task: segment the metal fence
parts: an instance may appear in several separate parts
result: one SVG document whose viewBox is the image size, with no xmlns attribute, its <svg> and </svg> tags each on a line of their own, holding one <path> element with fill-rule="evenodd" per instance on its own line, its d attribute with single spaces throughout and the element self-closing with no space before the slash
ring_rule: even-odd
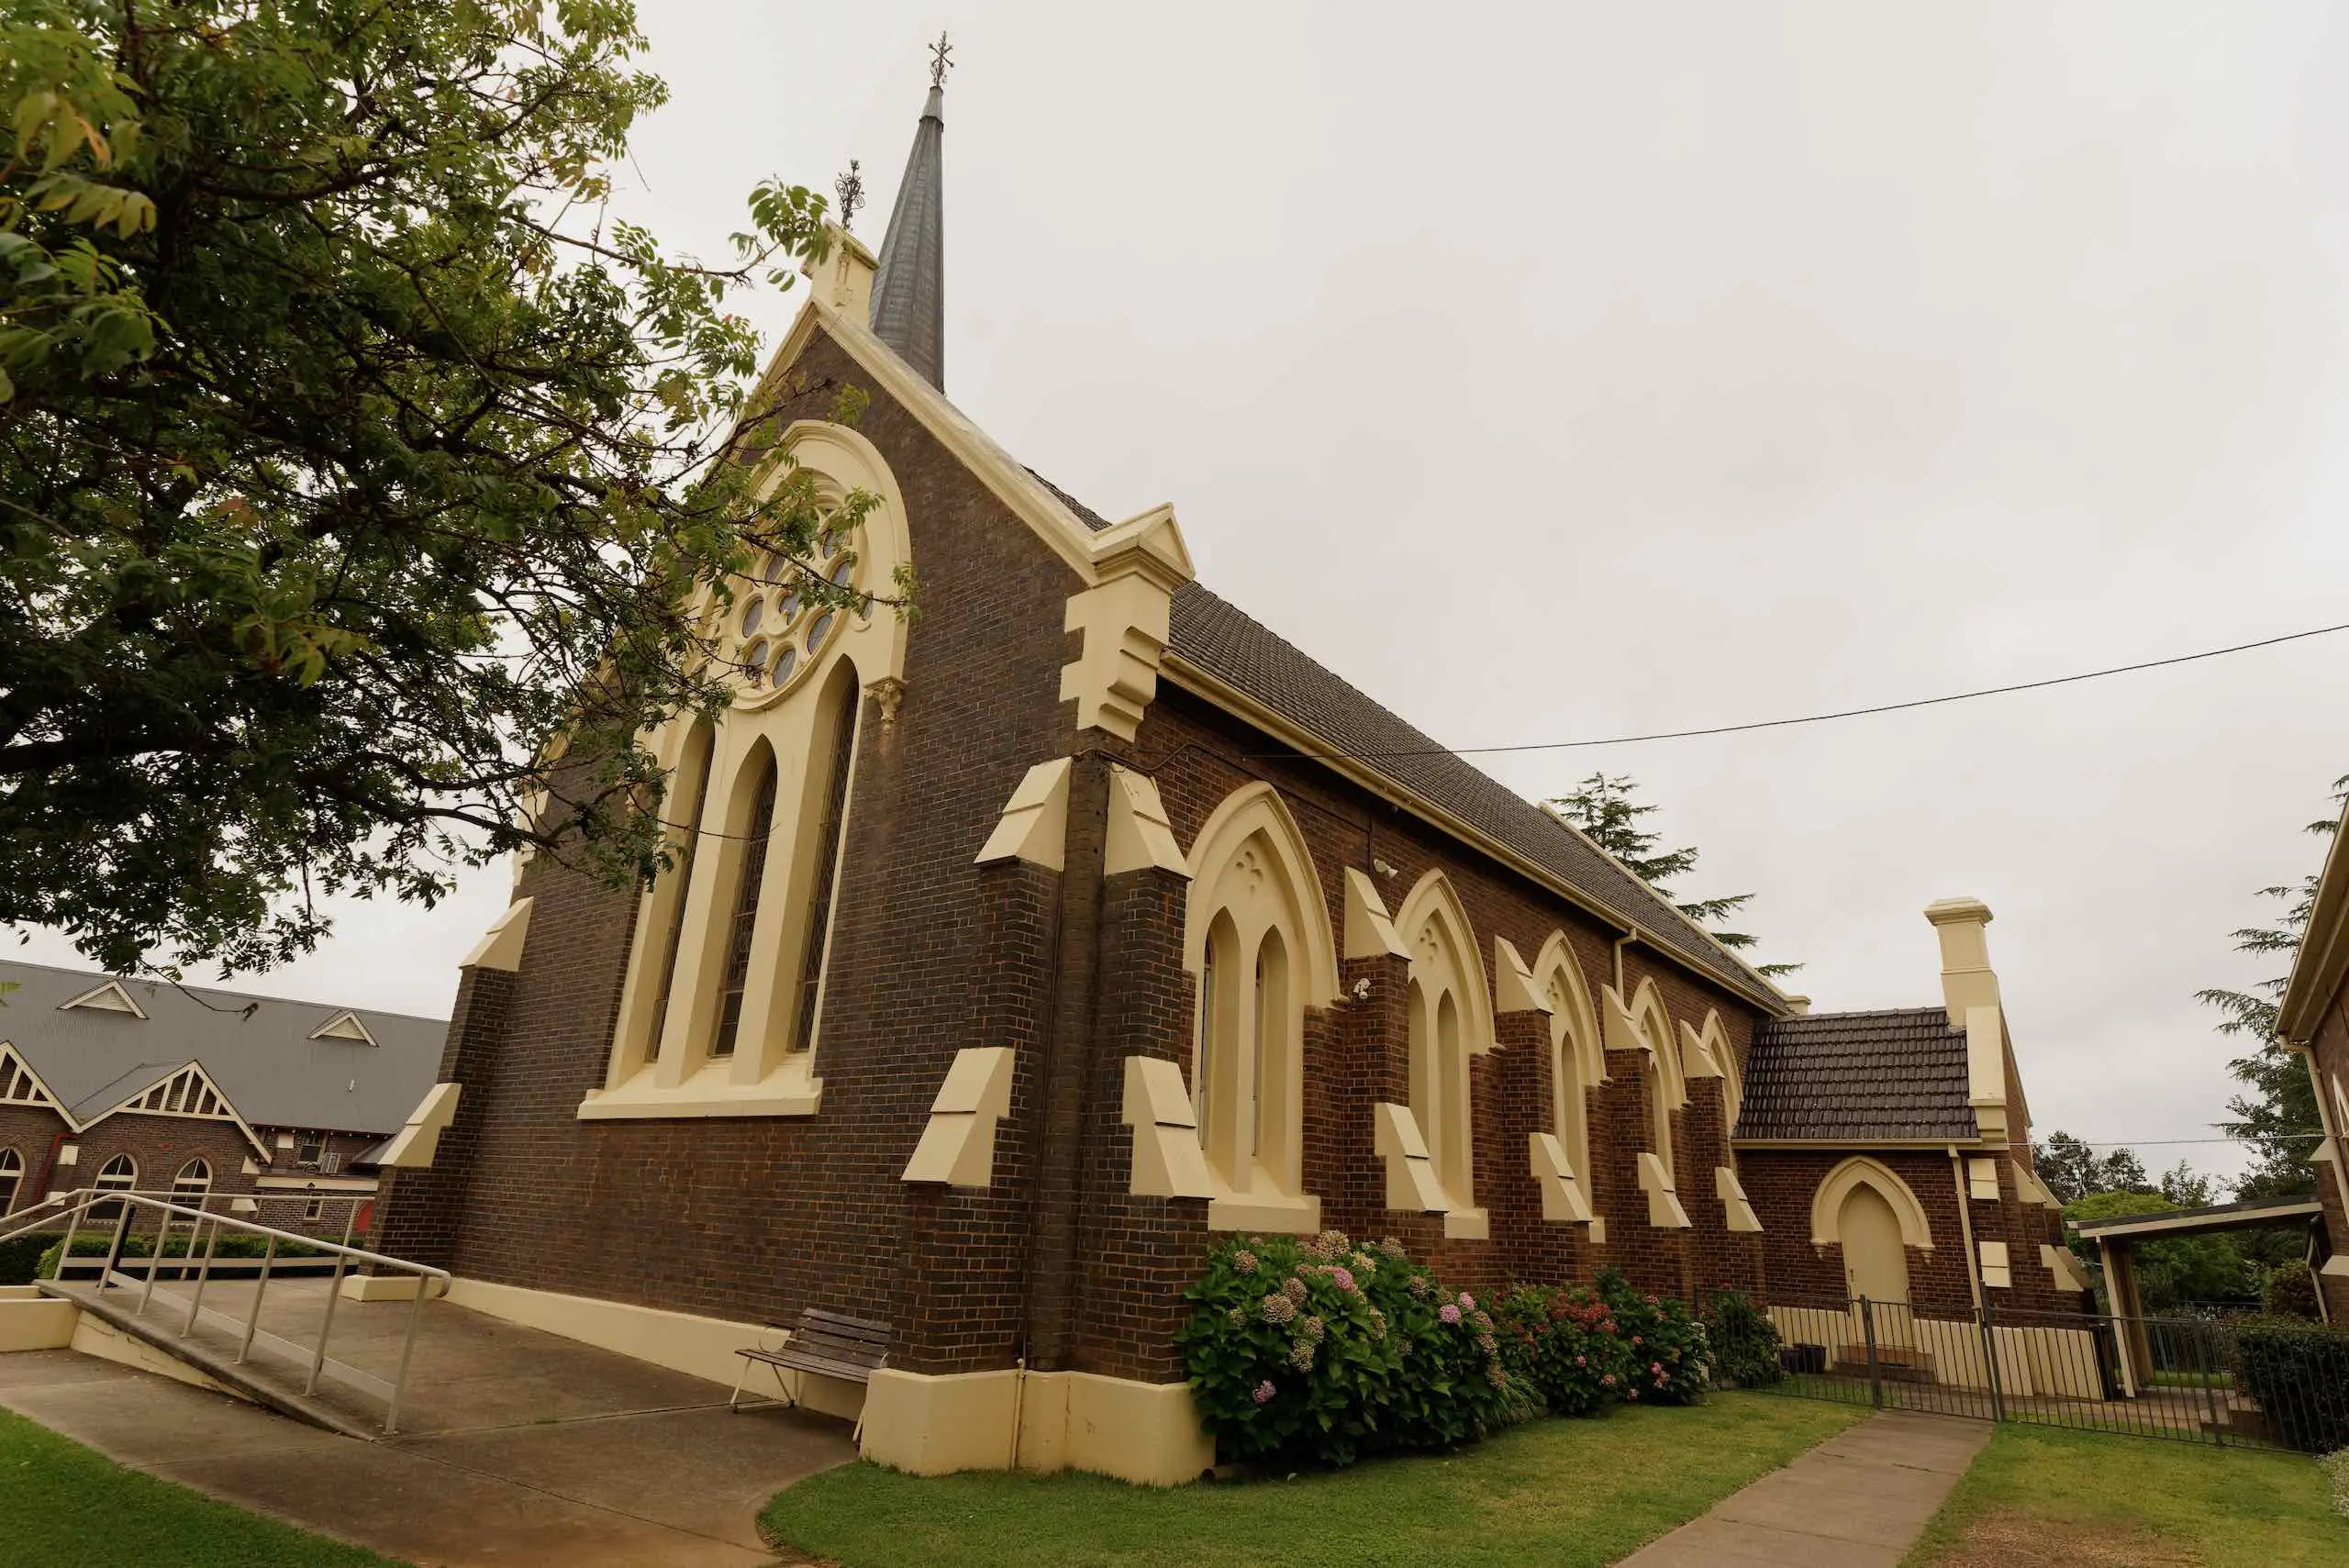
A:
<svg viewBox="0 0 2349 1568">
<path fill-rule="evenodd" d="M 1766 1318 L 1715 1319 L 1716 1354 L 1723 1367 L 1742 1370 L 1740 1385 L 1767 1392 L 1895 1409 L 2232 1446 L 2307 1448 L 2349 1428 L 2349 1339 L 2311 1329 L 2303 1346 L 2286 1330 L 2285 1353 L 2276 1353 L 2272 1339 L 2249 1345 L 2254 1332 L 2232 1317 L 2165 1318 L 1999 1310 L 1988 1304 L 1972 1312 L 1920 1314 L 1909 1304 L 1860 1297 L 1835 1307 L 1772 1307 Z"/>
</svg>

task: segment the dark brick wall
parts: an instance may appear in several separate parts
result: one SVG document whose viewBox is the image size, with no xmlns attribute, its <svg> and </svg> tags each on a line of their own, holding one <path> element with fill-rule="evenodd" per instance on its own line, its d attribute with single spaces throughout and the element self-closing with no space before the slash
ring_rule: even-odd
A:
<svg viewBox="0 0 2349 1568">
<path fill-rule="evenodd" d="M 1636 1179 L 1636 1154 L 1650 1145 L 1646 1098 L 1630 1055 L 1609 1053 L 1610 1082 L 1589 1094 L 1595 1209 L 1607 1218 L 1605 1243 L 1591 1245 L 1583 1227 L 1543 1223 L 1529 1162 L 1528 1134 L 1551 1129 L 1549 1040 L 1541 1014 L 1497 1017 L 1496 1049 L 1472 1063 L 1476 1203 L 1487 1210 L 1491 1236 L 1485 1242 L 1443 1240 L 1441 1219 L 1387 1212 L 1382 1167 L 1372 1152 L 1372 1106 L 1383 1100 L 1408 1103 L 1407 965 L 1395 958 L 1344 962 L 1341 973 L 1348 1000 L 1308 1018 L 1305 1078 L 1317 1087 L 1307 1106 L 1307 1188 L 1322 1197 L 1325 1223 L 1365 1236 L 1393 1235 L 1469 1288 L 1495 1288 L 1514 1280 L 1581 1278 L 1611 1262 L 1645 1289 L 1686 1296 L 1698 1284 L 1758 1288 L 1761 1250 L 1749 1240 L 1729 1238 L 1712 1180 L 1716 1165 L 1731 1164 L 1718 1082 L 1692 1083 L 1689 1106 L 1673 1115 L 1675 1178 L 1691 1229 L 1653 1229 Z M 1345 869 L 1367 872 L 1392 913 L 1428 869 L 1442 869 L 1466 908 L 1489 985 L 1495 936 L 1506 937 L 1530 963 L 1553 930 L 1563 930 L 1592 996 L 1615 981 L 1613 930 L 1572 904 L 1312 763 L 1286 763 L 1268 738 L 1163 680 L 1136 743 L 1137 764 L 1154 773 L 1177 840 L 1187 847 L 1216 806 L 1235 789 L 1261 778 L 1278 787 L 1309 850 L 1333 929 L 1342 932 Z M 1715 1008 L 1742 1063 L 1757 1018 L 1751 1005 L 1633 944 L 1624 952 L 1625 995 L 1653 975 L 1674 1019 L 1697 1027 Z M 1352 998 L 1361 979 L 1373 983 L 1367 999 Z"/>
<path fill-rule="evenodd" d="M 78 1135 L 69 1135 L 62 1117 L 44 1107 L 0 1106 L 0 1148 L 15 1149 L 26 1166 L 13 1208 L 21 1212 L 40 1201 L 48 1193 L 92 1185 L 110 1160 L 126 1153 L 136 1162 L 138 1191 L 162 1195 L 190 1159 L 203 1158 L 211 1169 L 211 1193 L 217 1195 L 260 1195 L 259 1177 L 307 1174 L 291 1170 L 291 1152 L 281 1153 L 275 1166 L 262 1162 L 252 1145 L 233 1124 L 217 1120 L 121 1112 L 106 1118 Z M 307 1215 L 308 1195 L 261 1196 L 259 1212 L 244 1217 L 281 1229 L 340 1239 L 351 1207 L 342 1195 L 327 1195 L 317 1218 Z M 329 1146 L 354 1153 L 377 1140 L 368 1134 L 331 1133 Z M 64 1142 L 77 1148 L 75 1164 L 54 1165 L 55 1155 Z M 274 1154 L 274 1129 L 255 1129 Z M 251 1174 L 243 1169 L 249 1159 L 260 1167 Z M 141 1229 L 152 1228 L 143 1217 L 135 1222 Z"/>
</svg>

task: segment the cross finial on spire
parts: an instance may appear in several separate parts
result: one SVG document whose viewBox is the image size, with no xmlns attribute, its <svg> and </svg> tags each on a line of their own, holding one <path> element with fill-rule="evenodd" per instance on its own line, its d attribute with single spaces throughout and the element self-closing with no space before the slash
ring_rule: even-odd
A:
<svg viewBox="0 0 2349 1568">
<path fill-rule="evenodd" d="M 857 208 L 863 205 L 864 194 L 859 161 L 852 159 L 847 172 L 836 178 L 835 187 L 838 197 L 841 227 L 845 230 L 851 227 Z"/>
<path fill-rule="evenodd" d="M 930 84 L 935 89 L 942 89 L 946 75 L 952 64 L 951 58 L 952 47 L 946 32 L 942 30 L 938 39 L 930 47 L 931 56 Z"/>
</svg>

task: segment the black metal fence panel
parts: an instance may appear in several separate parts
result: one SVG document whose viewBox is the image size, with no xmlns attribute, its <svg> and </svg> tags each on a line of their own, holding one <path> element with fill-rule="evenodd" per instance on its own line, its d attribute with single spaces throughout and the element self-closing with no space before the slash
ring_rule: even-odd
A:
<svg viewBox="0 0 2349 1568">
<path fill-rule="evenodd" d="M 1968 1313 L 1917 1313 L 1909 1303 L 1860 1298 L 1832 1307 L 1772 1307 L 1765 1318 L 1714 1332 L 1753 1336 L 1756 1342 L 1721 1345 L 1723 1361 L 1752 1369 L 1744 1385 L 1768 1392 L 1868 1407 L 2198 1442 L 2302 1449 L 2349 1440 L 2349 1339 L 2311 1329 L 2325 1341 L 2273 1343 L 2277 1331 L 2232 1318 L 2166 1318 L 1998 1310 L 1993 1304 Z M 1770 1350 L 1775 1340 L 1776 1376 L 1769 1376 Z"/>
</svg>

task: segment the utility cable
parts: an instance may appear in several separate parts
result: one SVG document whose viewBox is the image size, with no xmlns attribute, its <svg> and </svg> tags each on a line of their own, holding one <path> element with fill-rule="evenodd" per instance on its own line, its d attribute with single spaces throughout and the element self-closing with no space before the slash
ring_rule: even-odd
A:
<svg viewBox="0 0 2349 1568">
<path fill-rule="evenodd" d="M 2226 647 L 2039 680 L 1831 712 L 1678 730 L 1581 740 L 1456 748 L 1431 747 L 1408 750 L 1287 751 L 1258 753 L 1258 757 L 1318 760 L 1372 760 L 1444 755 L 1465 756 L 1569 750 L 1713 736 L 1791 727 L 1914 709 L 2045 688 L 2208 660 L 2349 630 L 2349 623 L 2340 623 Z"/>
</svg>

